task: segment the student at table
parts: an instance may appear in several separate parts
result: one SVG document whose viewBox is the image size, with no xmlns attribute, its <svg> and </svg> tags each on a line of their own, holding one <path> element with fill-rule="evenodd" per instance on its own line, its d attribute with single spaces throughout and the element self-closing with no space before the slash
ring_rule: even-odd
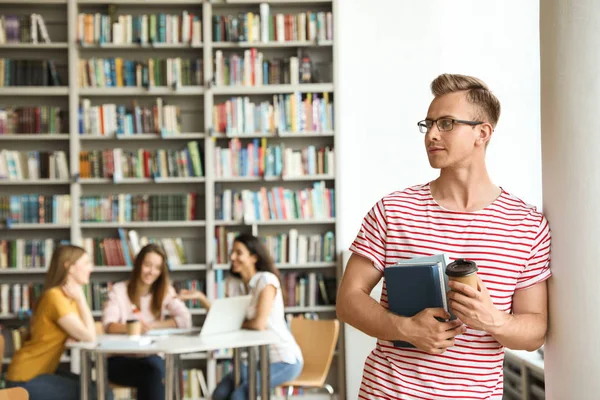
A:
<svg viewBox="0 0 600 400">
<path fill-rule="evenodd" d="M 272 259 L 263 243 L 257 237 L 246 234 L 240 234 L 234 241 L 230 257 L 231 264 L 230 273 L 241 279 L 244 284 L 246 292 L 253 296 L 242 328 L 260 330 L 272 330 L 281 338 L 281 342 L 270 346 L 270 387 L 274 388 L 297 377 L 303 368 L 303 357 L 300 349 L 287 326 L 284 313 L 284 300 L 279 272 L 275 267 Z M 248 398 L 248 378 L 247 367 L 243 364 L 241 374 L 241 384 L 236 390 L 233 373 L 228 374 L 217 386 L 212 396 L 212 400 L 244 400 Z M 210 308 L 210 302 L 202 292 L 182 290 L 179 297 L 186 300 L 198 299 L 204 307 Z"/>
<path fill-rule="evenodd" d="M 66 371 L 58 370 L 60 358 L 64 352 L 67 339 L 90 342 L 96 339 L 94 320 L 81 285 L 88 284 L 92 266 L 89 255 L 81 247 L 70 245 L 61 245 L 53 252 L 48 271 L 45 277 L 44 288 L 34 309 L 28 336 L 21 348 L 14 354 L 6 375 L 7 387 L 22 387 L 26 389 L 31 400 L 77 400 L 80 396 L 79 376 Z M 95 400 L 95 388 L 92 382 L 90 386 L 90 398 Z"/>
<path fill-rule="evenodd" d="M 158 244 L 149 244 L 141 249 L 136 257 L 130 279 L 113 285 L 103 311 L 102 322 L 107 333 L 115 334 L 127 332 L 127 321 L 132 319 L 141 321 L 142 334 L 152 329 L 171 328 L 191 328 L 191 314 L 183 302 L 177 298 L 175 290 L 169 283 L 167 260 L 164 250 Z M 111 356 L 107 361 L 109 381 L 116 384 L 136 388 L 138 398 L 148 400 L 164 400 L 165 396 L 164 379 L 165 371 L 163 359 L 156 355 L 147 357 Z"/>
</svg>

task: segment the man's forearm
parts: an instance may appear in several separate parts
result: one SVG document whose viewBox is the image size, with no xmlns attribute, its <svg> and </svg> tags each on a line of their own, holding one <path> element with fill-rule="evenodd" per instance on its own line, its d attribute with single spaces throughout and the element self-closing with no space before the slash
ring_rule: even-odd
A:
<svg viewBox="0 0 600 400">
<path fill-rule="evenodd" d="M 384 340 L 401 340 L 400 333 L 398 327 L 399 323 L 404 317 L 395 316 L 383 307 L 369 295 L 360 290 L 347 294 L 337 299 L 336 311 L 339 319 L 370 336 Z"/>
<path fill-rule="evenodd" d="M 516 350 L 525 350 L 532 351 L 536 350 L 543 345 L 547 328 L 547 319 L 543 316 L 539 314 L 521 314 L 515 315 L 501 312 L 498 326 L 487 330 L 499 343 L 508 348 Z"/>
</svg>

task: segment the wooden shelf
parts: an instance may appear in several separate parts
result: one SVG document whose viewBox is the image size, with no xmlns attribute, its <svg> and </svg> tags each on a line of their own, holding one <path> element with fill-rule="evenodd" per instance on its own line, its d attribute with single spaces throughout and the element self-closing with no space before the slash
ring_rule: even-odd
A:
<svg viewBox="0 0 600 400">
<path fill-rule="evenodd" d="M 289 132 L 271 133 L 267 132 L 247 134 L 232 134 L 228 135 L 223 133 L 217 133 L 210 136 L 218 140 L 229 140 L 234 138 L 243 139 L 266 138 L 274 138 L 272 139 L 281 138 L 305 138 L 328 137 L 334 137 L 334 132 L 324 132 L 308 131 L 306 132 Z"/>
<path fill-rule="evenodd" d="M 68 44 L 65 42 L 58 42 L 54 43 L 36 43 L 38 44 L 30 43 L 10 43 L 0 44 L 0 50 L 5 49 L 33 50 L 43 50 L 64 49 L 68 49 Z"/>
<path fill-rule="evenodd" d="M 209 90 L 215 95 L 246 95 L 275 94 L 301 92 L 299 93 L 329 92 L 333 92 L 333 84 L 327 83 L 321 84 L 302 84 L 294 85 L 278 84 L 258 86 L 216 86 Z"/>
<path fill-rule="evenodd" d="M 171 134 L 162 136 L 158 134 L 138 133 L 139 134 L 102 136 L 98 135 L 86 135 L 82 134 L 78 137 L 83 141 L 119 141 L 142 140 L 146 141 L 159 140 L 198 140 L 203 139 L 207 136 L 203 133 L 189 133 Z"/>
<path fill-rule="evenodd" d="M 40 179 L 22 180 L 18 180 L 0 179 L 0 186 L 8 186 L 12 185 L 27 186 L 35 186 L 42 185 L 40 186 L 63 185 L 67 185 L 71 183 L 71 181 L 67 179 L 60 180 L 56 179 Z"/>
<path fill-rule="evenodd" d="M 14 223 L 6 224 L 4 223 L 0 225 L 3 229 L 18 230 L 49 230 L 64 229 L 68 229 L 72 226 L 69 224 L 57 224 L 47 223 L 43 224 L 35 223 Z"/>
<path fill-rule="evenodd" d="M 215 178 L 215 182 L 220 183 L 233 183 L 256 182 L 274 182 L 297 181 L 310 181 L 329 180 L 333 180 L 336 178 L 331 175 L 305 175 L 307 176 L 281 177 L 256 177 L 252 176 L 248 177 L 219 177 Z"/>
<path fill-rule="evenodd" d="M 14 97 L 23 96 L 69 96 L 69 91 L 68 87 L 64 86 L 52 87 L 43 87 L 21 86 L 17 87 L 16 86 L 12 87 L 0 87 L 0 96 L 16 96 Z"/>
<path fill-rule="evenodd" d="M 162 43 L 146 44 L 144 45 L 136 43 L 130 44 L 121 44 L 105 43 L 103 44 L 85 44 L 79 45 L 79 49 L 83 51 L 88 50 L 104 50 L 108 51 L 117 50 L 170 50 L 174 49 L 183 50 L 187 49 L 191 50 L 195 49 L 199 49 L 203 47 L 203 43 L 197 44 L 189 44 L 167 43 Z"/>
<path fill-rule="evenodd" d="M 168 177 L 166 178 L 124 178 L 119 180 L 115 180 L 108 178 L 83 178 L 79 179 L 79 183 L 87 185 L 104 184 L 115 184 L 119 185 L 136 184 L 168 183 L 201 183 L 205 182 L 205 177 Z"/>
<path fill-rule="evenodd" d="M 165 5 L 165 0 L 77 0 L 78 5 L 100 5 L 109 4 L 132 5 L 138 5 L 142 6 L 153 5 Z M 200 6 L 207 1 L 203 0 L 169 0 L 168 3 L 170 5 L 191 5 Z"/>
<path fill-rule="evenodd" d="M 131 272 L 133 269 L 133 267 L 125 266 L 94 266 L 92 273 L 96 273 Z M 206 264 L 186 264 L 184 265 L 170 267 L 169 270 L 170 272 L 191 271 L 201 271 L 206 270 Z"/>
<path fill-rule="evenodd" d="M 45 268 L 32 267 L 30 268 L 13 268 L 9 267 L 4 269 L 0 269 L 0 274 L 9 275 L 13 275 L 13 274 L 17 275 L 22 274 L 26 275 L 33 274 L 45 274 L 48 270 Z"/>
<path fill-rule="evenodd" d="M 38 141 L 69 141 L 69 134 L 0 134 L 0 141 L 5 140 L 15 140 Z"/>
<path fill-rule="evenodd" d="M 333 46 L 333 41 L 289 41 L 281 42 L 272 41 L 268 42 L 212 42 L 212 47 L 215 49 L 257 48 L 286 48 L 309 47 L 328 47 Z"/>
<path fill-rule="evenodd" d="M 297 219 L 289 220 L 277 220 L 255 221 L 250 222 L 242 221 L 229 221 L 215 220 L 215 226 L 238 226 L 265 225 L 263 226 L 272 225 L 308 225 L 331 224 L 335 224 L 336 221 L 335 218 L 327 218 L 325 219 L 307 219 L 301 220 Z"/>
<path fill-rule="evenodd" d="M 202 95 L 204 94 L 204 88 L 197 86 L 184 86 L 177 89 L 162 87 L 147 88 L 135 87 L 90 88 L 80 88 L 79 90 L 80 96 L 179 96 Z"/>
<path fill-rule="evenodd" d="M 314 313 L 323 312 L 335 312 L 336 310 L 336 306 L 334 305 L 328 305 L 324 306 L 316 306 L 312 307 L 308 306 L 304 307 L 298 306 L 286 306 L 285 308 L 285 312 L 288 313 L 299 313 L 316 312 Z"/>
<path fill-rule="evenodd" d="M 305 263 L 298 264 L 280 263 L 275 263 L 276 268 L 281 269 L 323 269 L 336 267 L 338 265 L 334 262 L 309 262 Z M 229 270 L 230 266 L 229 264 L 214 264 L 212 268 L 215 270 Z"/>
<path fill-rule="evenodd" d="M 193 227 L 200 227 L 205 226 L 206 222 L 202 220 L 203 221 L 155 221 L 133 222 L 81 222 L 80 225 L 82 229 L 93 229 L 100 228 L 104 229 L 113 228 L 170 228 Z"/>
</svg>

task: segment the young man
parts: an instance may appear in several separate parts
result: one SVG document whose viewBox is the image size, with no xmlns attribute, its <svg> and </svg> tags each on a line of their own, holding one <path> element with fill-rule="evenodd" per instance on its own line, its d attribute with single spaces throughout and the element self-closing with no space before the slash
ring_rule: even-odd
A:
<svg viewBox="0 0 600 400">
<path fill-rule="evenodd" d="M 376 203 L 366 216 L 351 249 L 352 253 L 339 289 L 337 312 L 340 319 L 378 340 L 375 348 L 366 360 L 359 398 L 367 399 L 502 399 L 504 348 L 534 350 L 543 344 L 547 327 L 547 295 L 546 280 L 549 276 L 550 232 L 546 218 L 533 207 L 493 184 L 486 170 L 485 153 L 500 115 L 500 103 L 483 82 L 473 77 L 444 74 L 436 78 L 431 85 L 433 96 L 426 118 L 417 125 L 424 134 L 425 147 L 431 167 L 440 169 L 440 176 L 434 181 L 389 194 Z M 427 309 L 412 317 L 397 316 L 388 311 L 385 281 L 380 304 L 368 295 L 383 275 L 383 270 L 401 259 L 444 253 L 451 259 L 466 258 L 478 264 L 478 291 L 459 283 L 451 284 L 449 306 L 459 319 L 442 323 L 434 317 L 449 317 L 443 309 Z M 392 339 L 411 342 L 416 348 L 394 348 Z"/>
</svg>

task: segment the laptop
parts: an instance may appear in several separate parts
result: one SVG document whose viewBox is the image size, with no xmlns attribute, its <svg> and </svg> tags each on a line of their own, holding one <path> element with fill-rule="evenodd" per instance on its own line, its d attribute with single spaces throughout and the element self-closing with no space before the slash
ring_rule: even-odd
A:
<svg viewBox="0 0 600 400">
<path fill-rule="evenodd" d="M 201 337 L 210 335 L 219 334 L 240 330 L 245 319 L 247 310 L 250 304 L 252 295 L 244 295 L 217 299 L 212 301 L 211 306 L 200 332 Z"/>
</svg>

